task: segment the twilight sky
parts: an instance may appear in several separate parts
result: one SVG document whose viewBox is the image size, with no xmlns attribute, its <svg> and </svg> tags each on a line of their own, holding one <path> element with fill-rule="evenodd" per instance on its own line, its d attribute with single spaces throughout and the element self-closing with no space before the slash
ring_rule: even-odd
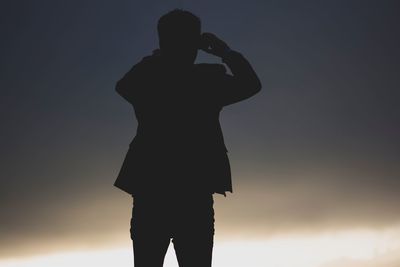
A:
<svg viewBox="0 0 400 267">
<path fill-rule="evenodd" d="M 400 22 L 398 1 L 293 1 L 226 1 L 163 0 L 135 1 L 57 1 L 53 0 L 29 1 L 3 0 L 0 7 L 1 52 L 0 145 L 1 170 L 0 203 L 0 259 L 76 249 L 107 247 L 111 244 L 130 246 L 128 237 L 131 202 L 130 196 L 112 186 L 129 144 L 136 131 L 136 121 L 132 107 L 114 91 L 115 82 L 138 61 L 158 47 L 156 25 L 159 17 L 176 6 L 187 9 L 201 18 L 203 31 L 213 32 L 250 61 L 262 81 L 263 91 L 252 98 L 224 108 L 220 118 L 232 168 L 233 194 L 215 197 L 216 234 L 221 240 L 235 237 L 244 240 L 301 233 L 307 235 L 331 230 L 368 229 L 377 233 L 400 226 L 400 105 Z M 217 58 L 200 52 L 196 62 L 222 62 Z M 346 262 L 347 266 L 379 266 L 372 264 Z M 337 267 L 334 262 L 326 267 Z"/>
</svg>

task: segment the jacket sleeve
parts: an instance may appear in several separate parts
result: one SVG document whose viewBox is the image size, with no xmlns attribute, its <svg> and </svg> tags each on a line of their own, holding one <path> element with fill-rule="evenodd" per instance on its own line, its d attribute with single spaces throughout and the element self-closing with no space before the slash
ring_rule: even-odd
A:
<svg viewBox="0 0 400 267">
<path fill-rule="evenodd" d="M 218 64 L 223 67 L 222 71 L 222 75 L 220 75 L 217 91 L 218 101 L 224 106 L 239 102 L 248 98 L 254 95 L 260 91 L 262 87 L 261 82 L 257 75 L 250 64 L 247 60 L 241 53 L 231 50 L 222 59 L 223 62 L 227 64 L 231 71 L 233 75 L 227 74 L 226 69 L 224 65 Z"/>
</svg>

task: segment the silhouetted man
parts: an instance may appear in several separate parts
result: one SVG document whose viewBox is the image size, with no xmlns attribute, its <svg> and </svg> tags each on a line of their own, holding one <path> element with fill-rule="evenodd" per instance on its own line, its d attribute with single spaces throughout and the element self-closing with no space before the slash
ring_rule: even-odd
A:
<svg viewBox="0 0 400 267">
<path fill-rule="evenodd" d="M 160 17 L 158 23 L 159 49 L 154 50 L 152 55 L 145 57 L 117 82 L 116 91 L 133 106 L 138 123 L 136 134 L 132 141 L 114 185 L 133 196 L 133 206 L 130 232 L 133 245 L 135 267 L 162 267 L 171 237 L 180 267 L 211 266 L 214 230 L 213 192 L 225 195 L 227 191 L 232 192 L 231 173 L 229 161 L 219 121 L 219 114 L 223 107 L 247 99 L 261 90 L 261 83 L 248 61 L 238 52 L 231 50 L 226 43 L 210 33 L 201 33 L 201 23 L 198 17 L 187 11 L 176 9 Z M 224 64 L 194 64 L 199 49 L 219 57 L 229 66 L 233 75 L 228 74 Z"/>
</svg>

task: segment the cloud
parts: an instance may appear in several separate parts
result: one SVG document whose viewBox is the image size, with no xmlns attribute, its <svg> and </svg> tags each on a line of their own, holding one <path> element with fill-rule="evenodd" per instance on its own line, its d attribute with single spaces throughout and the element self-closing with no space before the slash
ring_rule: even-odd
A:
<svg viewBox="0 0 400 267">
<path fill-rule="evenodd" d="M 362 260 L 346 259 L 339 259 L 322 265 L 319 267 L 344 267 L 342 266 L 351 267 L 396 267 L 400 266 L 400 249 L 395 249 L 387 252 L 372 259 Z"/>
</svg>

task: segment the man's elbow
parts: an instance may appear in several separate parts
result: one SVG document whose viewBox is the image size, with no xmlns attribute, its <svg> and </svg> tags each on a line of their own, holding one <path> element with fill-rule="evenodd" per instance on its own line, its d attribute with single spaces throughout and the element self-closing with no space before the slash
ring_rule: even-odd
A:
<svg viewBox="0 0 400 267">
<path fill-rule="evenodd" d="M 252 74 L 247 76 L 247 77 L 243 82 L 242 84 L 244 88 L 248 88 L 245 90 L 249 92 L 253 95 L 256 94 L 261 91 L 262 87 L 261 81 L 258 76 L 254 71 Z"/>
<path fill-rule="evenodd" d="M 119 82 L 118 80 L 115 86 L 115 90 L 119 95 L 123 96 L 124 94 L 124 87 L 122 81 L 123 80 L 119 80 Z"/>
<path fill-rule="evenodd" d="M 251 95 L 254 95 L 260 92 L 262 88 L 262 85 L 260 80 L 258 79 L 251 83 L 252 84 L 248 87 L 251 89 Z"/>
<path fill-rule="evenodd" d="M 261 91 L 262 87 L 261 81 L 259 80 L 258 79 L 254 86 L 254 90 L 256 94 L 257 93 Z"/>
<path fill-rule="evenodd" d="M 117 82 L 115 86 L 115 91 L 123 98 L 128 101 L 127 93 L 126 92 L 123 85 L 120 79 L 120 81 Z"/>
</svg>

